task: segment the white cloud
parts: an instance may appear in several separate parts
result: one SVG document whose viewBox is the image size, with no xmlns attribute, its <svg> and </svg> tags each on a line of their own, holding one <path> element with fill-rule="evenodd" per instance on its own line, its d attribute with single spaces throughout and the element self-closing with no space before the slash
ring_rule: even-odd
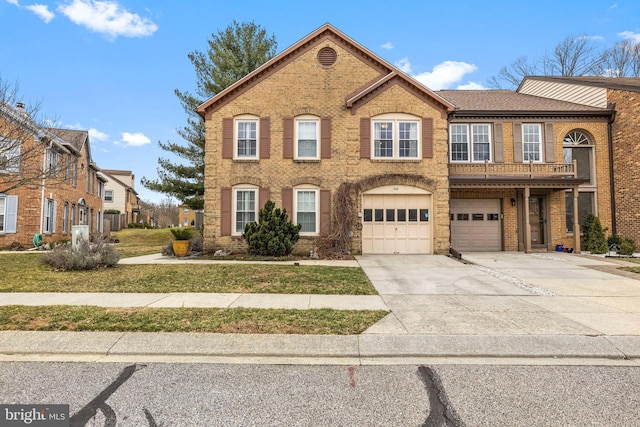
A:
<svg viewBox="0 0 640 427">
<path fill-rule="evenodd" d="M 158 26 L 147 18 L 143 18 L 136 14 L 129 12 L 116 2 L 112 1 L 88 0 L 71 0 L 71 2 L 58 7 L 58 10 L 66 16 L 73 22 L 86 27 L 91 30 L 105 35 L 111 39 L 115 39 L 119 36 L 132 37 L 140 37 L 149 36 L 157 30 Z"/>
<path fill-rule="evenodd" d="M 135 133 L 124 132 L 122 135 L 122 141 L 128 146 L 142 146 L 151 143 L 150 139 L 142 133 L 138 132 L 139 133 Z"/>
<path fill-rule="evenodd" d="M 478 83 L 474 82 L 470 82 L 462 85 L 459 85 L 455 88 L 458 90 L 481 90 L 486 89 L 485 87 Z"/>
<path fill-rule="evenodd" d="M 412 71 L 411 64 L 408 58 L 402 58 L 394 63 L 395 66 L 405 73 L 410 74 Z"/>
<path fill-rule="evenodd" d="M 478 69 L 475 65 L 457 61 L 444 61 L 444 62 L 435 66 L 431 72 L 424 72 L 412 76 L 421 83 L 433 90 L 447 89 L 464 78 L 465 75 L 476 71 Z"/>
<path fill-rule="evenodd" d="M 104 141 L 108 140 L 108 135 L 105 133 L 98 130 L 94 128 L 90 128 L 88 131 L 91 140 Z"/>
<path fill-rule="evenodd" d="M 20 6 L 18 0 L 6 0 L 7 2 L 16 6 Z"/>
<path fill-rule="evenodd" d="M 34 13 L 39 17 L 46 23 L 49 23 L 56 15 L 48 9 L 48 6 L 40 4 L 35 4 L 33 5 L 23 6 Z"/>
<path fill-rule="evenodd" d="M 381 44 L 381 48 L 388 50 L 390 50 L 394 48 L 393 44 L 390 42 L 389 42 L 382 45 Z"/>
<path fill-rule="evenodd" d="M 640 33 L 634 33 L 630 31 L 625 31 L 617 34 L 624 39 L 626 39 L 630 40 L 635 43 L 640 43 Z"/>
</svg>

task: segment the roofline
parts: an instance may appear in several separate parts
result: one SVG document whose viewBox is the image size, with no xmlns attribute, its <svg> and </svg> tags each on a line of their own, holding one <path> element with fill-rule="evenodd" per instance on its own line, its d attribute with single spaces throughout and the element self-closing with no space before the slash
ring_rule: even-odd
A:
<svg viewBox="0 0 640 427">
<path fill-rule="evenodd" d="M 577 85 L 588 86 L 610 89 L 626 90 L 636 92 L 640 92 L 640 86 L 634 86 L 617 83 L 615 82 L 617 78 L 613 77 L 610 78 L 612 83 L 598 82 L 586 80 L 590 77 L 597 77 L 595 76 L 525 76 L 515 91 L 518 92 L 527 79 Z M 584 77 L 584 79 L 576 78 L 577 77 Z"/>
<path fill-rule="evenodd" d="M 503 110 L 456 110 L 450 114 L 450 118 L 463 118 L 488 116 L 495 117 L 535 117 L 544 116 L 567 117 L 583 116 L 590 117 L 610 117 L 616 114 L 614 109 L 603 109 L 599 111 L 587 110 L 589 111 L 571 110 L 517 110 L 511 110 L 507 111 Z"/>
<path fill-rule="evenodd" d="M 286 57 L 302 47 L 304 44 L 328 31 L 351 44 L 390 71 L 379 81 L 359 93 L 369 90 L 397 75 L 399 77 L 407 80 L 412 84 L 422 89 L 437 101 L 441 103 L 449 111 L 455 110 L 455 106 L 445 99 L 424 85 L 368 49 L 330 24 L 326 23 L 284 50 L 256 69 L 198 106 L 194 111 L 204 118 L 208 107 L 215 103 L 218 99 L 222 98 L 237 89 L 256 76 L 264 72 Z M 350 99 L 354 99 L 353 95 Z"/>
</svg>

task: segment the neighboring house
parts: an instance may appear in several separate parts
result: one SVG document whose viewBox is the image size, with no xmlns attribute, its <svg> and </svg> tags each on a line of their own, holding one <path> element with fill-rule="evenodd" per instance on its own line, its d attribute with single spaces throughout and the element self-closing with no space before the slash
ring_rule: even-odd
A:
<svg viewBox="0 0 640 427">
<path fill-rule="evenodd" d="M 183 205 L 183 206 L 179 207 L 179 226 L 183 227 L 187 227 L 195 224 L 196 216 L 196 211 L 188 207 Z"/>
<path fill-rule="evenodd" d="M 141 210 L 138 195 L 135 189 L 135 176 L 130 170 L 124 170 L 102 169 L 101 172 L 105 177 L 107 181 L 105 185 L 104 206 L 104 210 L 118 210 L 124 217 L 124 224 L 121 224 L 121 228 L 126 228 L 127 224 L 132 223 L 137 223 L 144 220 L 140 215 Z"/>
<path fill-rule="evenodd" d="M 19 134 L 18 145 L 10 162 L 0 162 L 0 188 L 12 187 L 9 182 L 16 182 L 16 178 L 26 179 L 31 176 L 28 181 L 0 194 L 0 247 L 8 247 L 16 245 L 32 246 L 35 234 L 40 234 L 45 242 L 49 242 L 70 239 L 72 225 L 88 225 L 91 236 L 102 232 L 103 208 L 101 194 L 105 182 L 98 175 L 99 169 L 92 160 L 88 132 L 84 131 L 38 127 L 25 112 L 21 103 L 15 108 L 2 103 L 0 107 L 0 118 L 1 124 L 0 149 L 10 143 L 9 139 Z M 47 171 L 40 179 L 33 180 L 33 171 Z"/>
<path fill-rule="evenodd" d="M 257 220 L 259 210 L 269 198 L 287 211 L 292 222 L 303 225 L 295 251 L 306 254 L 321 239 L 344 225 L 344 188 L 351 188 L 354 221 L 349 233 L 353 253 L 449 253 L 451 247 L 460 251 L 516 251 L 554 250 L 558 244 L 580 250 L 579 224 L 589 211 L 598 214 L 604 227 L 612 227 L 609 125 L 615 114 L 613 109 L 507 91 L 432 91 L 329 25 L 324 25 L 197 108 L 206 125 L 204 250 L 222 248 L 246 249 L 242 236 L 245 223 Z"/>
<path fill-rule="evenodd" d="M 640 78 L 582 77 L 540 77 L 533 76 L 524 78 L 517 92 L 578 103 L 595 107 L 615 109 L 615 115 L 612 116 L 608 135 L 610 151 L 609 156 L 612 164 L 598 163 L 598 169 L 610 174 L 611 187 L 609 191 L 612 196 L 612 213 L 613 221 L 609 228 L 609 233 L 633 239 L 638 243 L 640 242 L 640 176 L 637 172 L 640 168 Z"/>
</svg>

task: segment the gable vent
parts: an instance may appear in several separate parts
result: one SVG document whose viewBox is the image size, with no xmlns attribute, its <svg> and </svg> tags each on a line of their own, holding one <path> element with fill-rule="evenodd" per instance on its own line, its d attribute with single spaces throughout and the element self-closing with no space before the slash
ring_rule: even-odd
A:
<svg viewBox="0 0 640 427">
<path fill-rule="evenodd" d="M 337 54 L 335 50 L 329 47 L 326 47 L 321 49 L 318 53 L 318 60 L 321 65 L 326 66 L 330 66 L 335 63 L 337 58 Z"/>
</svg>

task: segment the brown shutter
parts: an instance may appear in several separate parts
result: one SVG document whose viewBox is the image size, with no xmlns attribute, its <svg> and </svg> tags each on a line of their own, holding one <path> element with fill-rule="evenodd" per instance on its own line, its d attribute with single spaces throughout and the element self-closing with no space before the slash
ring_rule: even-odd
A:
<svg viewBox="0 0 640 427">
<path fill-rule="evenodd" d="M 270 197 L 270 189 L 268 188 L 260 188 L 259 191 L 259 208 L 261 209 L 263 208 Z"/>
<path fill-rule="evenodd" d="M 262 159 L 266 159 L 270 158 L 270 118 L 266 117 L 260 119 L 260 137 L 259 135 L 260 143 L 260 150 L 259 157 Z"/>
<path fill-rule="evenodd" d="M 322 237 L 328 235 L 331 227 L 331 190 L 320 190 L 320 222 L 319 233 Z"/>
<path fill-rule="evenodd" d="M 221 209 L 221 235 L 224 236 L 231 235 L 232 213 L 232 188 L 221 188 L 221 203 L 220 201 Z"/>
<path fill-rule="evenodd" d="M 222 131 L 222 158 L 227 159 L 233 158 L 233 126 L 234 122 L 233 118 L 223 118 Z"/>
<path fill-rule="evenodd" d="M 371 158 L 371 122 L 369 118 L 360 118 L 360 159 Z"/>
<path fill-rule="evenodd" d="M 292 159 L 294 152 L 294 144 L 293 118 L 285 117 L 283 120 L 283 158 L 288 159 Z"/>
<path fill-rule="evenodd" d="M 287 211 L 288 217 L 290 222 L 293 222 L 293 188 L 282 188 L 282 208 Z"/>
<path fill-rule="evenodd" d="M 422 125 L 422 158 L 433 158 L 433 118 L 423 118 Z"/>
<path fill-rule="evenodd" d="M 554 141 L 554 134 L 553 123 L 545 123 L 545 162 L 551 163 L 555 162 Z"/>
<path fill-rule="evenodd" d="M 514 153 L 514 162 L 519 163 L 523 163 L 523 156 L 522 133 L 522 123 L 513 123 L 513 131 Z"/>
<path fill-rule="evenodd" d="M 331 158 L 331 138 L 332 134 L 331 123 L 331 118 L 321 118 L 321 158 L 326 159 Z"/>
<path fill-rule="evenodd" d="M 504 155 L 503 132 L 503 127 L 502 123 L 495 123 L 494 126 L 494 162 L 499 163 L 504 163 Z"/>
</svg>

